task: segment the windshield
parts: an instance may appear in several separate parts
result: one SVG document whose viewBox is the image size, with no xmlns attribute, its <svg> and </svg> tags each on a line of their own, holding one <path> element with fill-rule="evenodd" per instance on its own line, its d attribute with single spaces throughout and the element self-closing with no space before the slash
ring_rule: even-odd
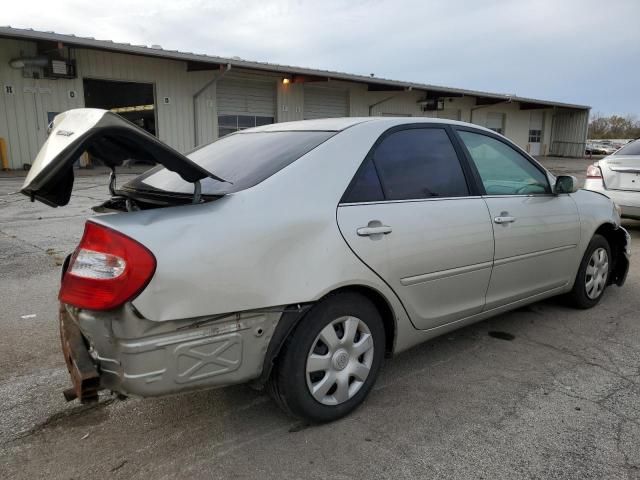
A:
<svg viewBox="0 0 640 480">
<path fill-rule="evenodd" d="M 229 135 L 195 150 L 187 155 L 189 159 L 209 172 L 227 181 L 221 182 L 208 177 L 201 180 L 202 195 L 222 195 L 239 191 L 256 185 L 293 162 L 334 135 L 337 132 L 317 131 L 278 131 L 270 132 L 240 133 Z M 185 181 L 177 174 L 168 170 L 161 166 L 157 166 L 129 183 L 126 187 L 141 190 L 150 189 L 177 193 L 192 194 L 194 190 L 193 184 Z"/>
<path fill-rule="evenodd" d="M 629 143 L 621 148 L 615 152 L 615 155 L 640 155 L 640 140 L 636 140 Z"/>
</svg>

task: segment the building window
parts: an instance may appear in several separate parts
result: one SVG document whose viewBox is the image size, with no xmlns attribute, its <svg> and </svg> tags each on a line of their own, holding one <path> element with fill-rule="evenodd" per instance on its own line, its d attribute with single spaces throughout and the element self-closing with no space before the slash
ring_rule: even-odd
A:
<svg viewBox="0 0 640 480">
<path fill-rule="evenodd" d="M 541 142 L 542 132 L 541 130 L 529 130 L 529 143 L 539 143 Z"/>
<path fill-rule="evenodd" d="M 258 126 L 270 124 L 274 123 L 274 117 L 249 115 L 218 115 L 218 136 L 222 137 L 228 134 L 241 130 Z"/>
</svg>

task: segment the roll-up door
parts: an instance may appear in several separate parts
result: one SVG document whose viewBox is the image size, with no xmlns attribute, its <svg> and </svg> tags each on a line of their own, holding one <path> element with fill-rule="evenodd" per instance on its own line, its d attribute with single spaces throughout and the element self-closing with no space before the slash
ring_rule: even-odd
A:
<svg viewBox="0 0 640 480">
<path fill-rule="evenodd" d="M 504 134 L 505 113 L 488 112 L 486 116 L 486 128 L 490 129 L 500 134 Z"/>
<path fill-rule="evenodd" d="M 216 97 L 217 101 L 218 123 L 219 137 L 241 129 L 267 124 L 275 122 L 276 102 L 276 86 L 274 81 L 260 81 L 235 78 L 222 78 L 217 84 Z"/>
<path fill-rule="evenodd" d="M 312 86 L 305 83 L 304 94 L 304 119 L 330 118 L 333 117 L 345 117 L 349 116 L 349 98 L 347 89 Z"/>
</svg>

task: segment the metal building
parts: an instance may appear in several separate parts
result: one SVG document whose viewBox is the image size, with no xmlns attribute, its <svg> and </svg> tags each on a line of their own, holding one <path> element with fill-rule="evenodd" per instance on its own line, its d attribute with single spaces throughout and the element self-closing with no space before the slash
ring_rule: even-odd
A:
<svg viewBox="0 0 640 480">
<path fill-rule="evenodd" d="M 147 47 L 39 31 L 0 27 L 0 138 L 6 146 L 5 168 L 18 169 L 31 163 L 45 139 L 48 123 L 58 112 L 86 106 L 113 110 L 146 129 L 182 153 L 236 130 L 267 123 L 338 116 L 425 116 L 461 120 L 482 125 L 502 133 L 534 155 L 580 156 L 584 153 L 590 107 L 507 95 L 383 79 L 357 75 L 166 50 L 157 46 Z"/>
</svg>

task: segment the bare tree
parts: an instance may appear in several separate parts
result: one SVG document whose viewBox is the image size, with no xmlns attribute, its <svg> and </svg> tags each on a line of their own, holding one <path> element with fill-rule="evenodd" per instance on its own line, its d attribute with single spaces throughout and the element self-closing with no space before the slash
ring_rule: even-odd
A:
<svg viewBox="0 0 640 480">
<path fill-rule="evenodd" d="M 640 137 L 640 123 L 635 115 L 628 114 L 624 116 L 614 115 L 607 117 L 598 112 L 592 116 L 589 126 L 589 139 L 615 139 L 636 138 Z"/>
</svg>

